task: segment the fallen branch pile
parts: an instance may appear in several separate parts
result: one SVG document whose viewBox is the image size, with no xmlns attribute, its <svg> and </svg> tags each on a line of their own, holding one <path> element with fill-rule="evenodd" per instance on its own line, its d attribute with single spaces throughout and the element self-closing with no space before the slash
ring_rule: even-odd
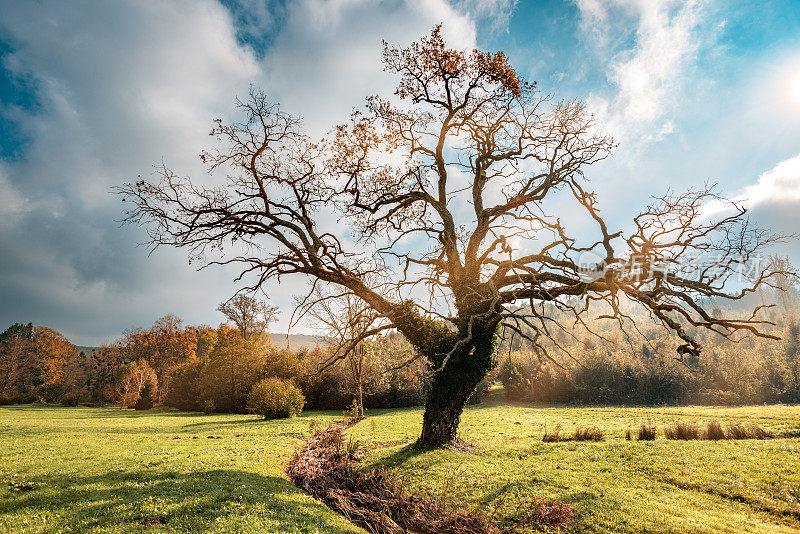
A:
<svg viewBox="0 0 800 534">
<path fill-rule="evenodd" d="M 346 426 L 336 425 L 324 430 L 318 430 L 292 457 L 287 466 L 287 474 L 294 484 L 341 514 L 353 523 L 374 534 L 504 534 L 515 529 L 501 529 L 481 515 L 460 513 L 449 508 L 434 498 L 411 494 L 382 469 L 366 472 L 358 469 L 362 454 L 357 442 L 346 440 L 343 434 Z M 563 503 L 551 504 L 533 500 L 531 508 L 521 515 L 518 525 L 527 527 L 564 526 L 571 524 L 575 516 L 574 509 Z"/>
<path fill-rule="evenodd" d="M 402 534 L 406 533 L 429 534 L 500 534 L 499 530 L 483 517 L 470 514 L 466 515 L 450 510 L 436 499 L 412 495 L 402 488 L 382 469 L 364 473 L 357 467 L 362 455 L 357 447 L 345 441 L 342 426 L 333 426 L 328 429 L 317 431 L 291 459 L 287 468 L 287 474 L 293 483 L 344 516 L 350 521 L 371 533 Z"/>
</svg>

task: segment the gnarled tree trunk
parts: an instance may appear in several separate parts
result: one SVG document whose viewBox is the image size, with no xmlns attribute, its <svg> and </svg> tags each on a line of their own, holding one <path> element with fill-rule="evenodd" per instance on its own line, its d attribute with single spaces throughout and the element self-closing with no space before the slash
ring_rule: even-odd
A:
<svg viewBox="0 0 800 534">
<path fill-rule="evenodd" d="M 474 327 L 469 341 L 453 347 L 453 351 L 442 368 L 435 373 L 426 401 L 422 433 L 417 445 L 427 448 L 434 448 L 451 444 L 456 438 L 461 415 L 465 404 L 480 382 L 495 365 L 496 337 L 497 327 L 496 323 L 490 326 Z"/>
</svg>

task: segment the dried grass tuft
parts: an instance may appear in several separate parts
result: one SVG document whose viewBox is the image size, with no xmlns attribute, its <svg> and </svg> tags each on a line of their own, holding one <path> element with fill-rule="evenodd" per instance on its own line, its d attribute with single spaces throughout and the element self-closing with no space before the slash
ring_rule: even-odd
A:
<svg viewBox="0 0 800 534">
<path fill-rule="evenodd" d="M 665 438 L 673 440 L 696 440 L 700 439 L 700 431 L 698 425 L 693 422 L 685 422 L 680 420 L 675 422 L 670 426 L 665 428 L 664 430 Z"/>
<path fill-rule="evenodd" d="M 597 442 L 605 440 L 605 435 L 604 431 L 598 428 L 594 427 L 590 427 L 586 428 L 579 427 L 575 429 L 572 437 L 570 439 L 573 441 L 595 441 Z"/>
<path fill-rule="evenodd" d="M 775 435 L 766 431 L 753 422 L 745 425 L 740 423 L 734 423 L 727 426 L 727 439 L 732 439 L 736 440 L 745 439 L 757 439 L 762 440 L 775 438 Z"/>
<path fill-rule="evenodd" d="M 665 428 L 664 432 L 667 439 L 680 440 L 695 440 L 699 439 L 708 440 L 714 440 L 773 439 L 775 435 L 763 429 L 756 424 L 752 423 L 743 424 L 741 423 L 730 423 L 724 430 L 721 423 L 715 420 L 707 423 L 706 427 L 701 431 L 696 423 L 687 423 L 679 420 L 669 427 Z"/>
<path fill-rule="evenodd" d="M 721 440 L 728 439 L 723 429 L 721 424 L 717 421 L 710 421 L 707 425 L 703 438 L 707 440 Z"/>
<path fill-rule="evenodd" d="M 569 438 L 562 437 L 560 434 L 561 426 L 560 423 L 552 432 L 548 433 L 547 427 L 545 425 L 542 441 L 548 443 L 563 441 L 565 441 Z"/>
<path fill-rule="evenodd" d="M 648 419 L 648 423 L 642 423 L 638 430 L 637 437 L 638 441 L 652 441 L 656 439 L 657 432 L 657 428 Z"/>
</svg>

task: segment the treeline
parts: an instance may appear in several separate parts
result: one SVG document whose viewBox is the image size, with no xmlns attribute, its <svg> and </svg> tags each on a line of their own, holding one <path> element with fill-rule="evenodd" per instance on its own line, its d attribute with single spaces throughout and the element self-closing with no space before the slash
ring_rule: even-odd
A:
<svg viewBox="0 0 800 534">
<path fill-rule="evenodd" d="M 175 369 L 172 374 L 169 390 L 163 400 L 165 404 L 182 410 L 243 413 L 247 411 L 247 396 L 254 386 L 264 378 L 274 377 L 293 382 L 304 394 L 307 409 L 342 409 L 350 405 L 356 395 L 356 383 L 345 365 L 333 365 L 321 370 L 322 364 L 330 357 L 327 348 L 322 346 L 296 351 L 276 348 L 266 336 L 243 336 L 238 329 L 223 324 L 219 329 L 205 331 L 208 352 L 199 353 L 197 358 Z M 415 365 L 391 369 L 409 355 L 410 349 L 400 336 L 392 335 L 367 342 L 364 359 L 364 406 L 370 408 L 407 406 L 422 404 L 425 396 L 425 377 L 422 367 Z"/>
<path fill-rule="evenodd" d="M 29 324 L 14 324 L 0 334 L 0 404 L 37 402 L 53 402 L 62 399 L 66 392 L 79 389 L 88 390 L 89 385 L 86 379 L 86 371 L 91 362 L 86 361 L 83 354 L 62 334 L 43 326 L 35 327 Z"/>
<path fill-rule="evenodd" d="M 566 328 L 560 335 L 560 345 L 567 350 L 567 357 L 552 344 L 546 352 L 558 363 L 551 361 L 542 353 L 537 354 L 518 341 L 506 347 L 496 376 L 503 385 L 506 399 L 528 402 L 596 404 L 691 404 L 724 405 L 800 402 L 800 322 L 794 315 L 774 312 L 767 317 L 775 325 L 769 333 L 782 339 L 776 340 L 750 336 L 733 343 L 713 333 L 696 332 L 703 349 L 699 357 L 687 357 L 680 361 L 675 351 L 680 341 L 653 327 L 642 329 L 643 336 L 627 338 L 614 322 L 597 320 L 590 322 L 595 334 L 583 332 L 575 333 L 568 317 L 556 318 Z"/>
<path fill-rule="evenodd" d="M 248 411 L 248 396 L 255 385 L 265 378 L 276 377 L 295 384 L 304 393 L 306 409 L 344 409 L 352 403 L 357 391 L 355 378 L 346 365 L 324 365 L 330 356 L 327 346 L 319 345 L 312 349 L 291 350 L 274 346 L 269 334 L 253 325 L 184 326 L 178 316 L 166 315 L 149 328 L 129 328 L 117 341 L 83 353 L 63 335 L 48 328 L 14 324 L 0 335 L 0 404 L 40 402 L 70 405 L 89 404 L 99 406 L 111 403 L 132 407 L 147 407 L 158 404 L 194 411 L 244 413 Z M 361 352 L 363 375 L 360 380 L 365 406 L 371 408 L 418 405 L 424 401 L 426 390 L 425 372 L 421 363 L 402 366 L 413 354 L 410 346 L 396 333 L 365 342 Z M 145 393 L 150 402 L 140 402 Z"/>
<path fill-rule="evenodd" d="M 343 409 L 361 397 L 365 409 L 423 405 L 428 386 L 428 368 L 402 336 L 394 332 L 366 340 L 348 358 L 329 364 L 333 348 L 319 345 L 312 349 L 291 350 L 274 346 L 265 327 L 274 309 L 244 298 L 224 310 L 231 322 L 218 327 L 186 326 L 174 315 L 166 315 L 148 328 L 131 328 L 114 342 L 86 353 L 79 350 L 63 335 L 46 327 L 15 323 L 0 335 L 0 403 L 118 404 L 145 409 L 157 403 L 184 410 L 247 413 L 249 393 L 263 379 L 278 378 L 301 389 L 306 409 Z M 709 332 L 695 332 L 704 349 L 700 356 L 677 361 L 675 349 L 680 341 L 627 310 L 639 326 L 635 336 L 627 336 L 615 321 L 602 320 L 602 314 L 588 321 L 591 332 L 574 328 L 574 317 L 556 311 L 547 318 L 554 339 L 544 345 L 548 352 L 534 351 L 522 337 L 506 335 L 500 346 L 497 366 L 481 384 L 471 400 L 478 403 L 494 384 L 502 383 L 505 399 L 529 402 L 595 404 L 703 404 L 722 405 L 785 402 L 800 402 L 800 323 L 794 314 L 796 300 L 768 312 L 766 319 L 775 324 L 770 332 L 782 340 L 747 337 L 735 343 Z"/>
<path fill-rule="evenodd" d="M 133 407 L 146 385 L 155 402 L 167 392 L 172 371 L 195 357 L 199 328 L 182 327 L 182 321 L 172 314 L 159 319 L 150 329 L 136 328 L 129 329 L 115 342 L 88 352 L 81 351 L 62 334 L 47 327 L 16 323 L 0 334 L 0 403 L 42 402 L 75 405 L 86 402 L 101 406 L 114 401 Z"/>
</svg>

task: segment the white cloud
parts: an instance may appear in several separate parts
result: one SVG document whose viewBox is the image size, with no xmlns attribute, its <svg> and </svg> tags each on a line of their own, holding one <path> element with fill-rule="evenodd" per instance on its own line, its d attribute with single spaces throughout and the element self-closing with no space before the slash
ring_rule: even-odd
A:
<svg viewBox="0 0 800 534">
<path fill-rule="evenodd" d="M 756 227 L 769 230 L 774 233 L 788 236 L 795 235 L 800 227 L 800 154 L 776 164 L 776 166 L 760 175 L 755 183 L 744 187 L 741 191 L 731 196 L 730 199 L 748 210 L 748 218 Z M 782 255 L 788 255 L 796 264 L 800 259 L 800 240 L 788 239 L 777 245 L 769 253 L 776 252 Z M 731 213 L 730 203 L 713 200 L 705 205 L 703 211 L 705 217 L 714 218 Z"/>
<path fill-rule="evenodd" d="M 760 175 L 756 183 L 745 188 L 735 199 L 750 208 L 757 208 L 761 206 L 773 204 L 795 204 L 800 209 L 800 153 L 798 155 L 779 163 L 772 169 Z"/>
<path fill-rule="evenodd" d="M 312 131 L 321 135 L 338 122 L 346 120 L 352 108 L 363 104 L 365 96 L 379 93 L 390 94 L 398 81 L 382 70 L 382 39 L 396 45 L 406 45 L 430 32 L 434 25 L 444 22 L 444 34 L 450 46 L 457 48 L 475 47 L 475 26 L 471 19 L 442 0 L 412 0 L 402 3 L 385 4 L 355 0 L 325 3 L 314 0 L 298 0 L 286 6 L 282 27 L 264 57 L 265 89 L 291 113 L 301 114 Z"/>
<path fill-rule="evenodd" d="M 518 0 L 462 0 L 457 3 L 458 10 L 465 13 L 473 20 L 482 22 L 490 29 L 496 31 L 506 31 L 507 33 L 511 17 L 518 3 Z"/>
<path fill-rule="evenodd" d="M 191 322 L 218 323 L 222 318 L 213 309 L 236 290 L 233 273 L 219 268 L 196 273 L 181 251 L 161 250 L 151 256 L 134 244 L 144 239 L 138 228 L 118 228 L 121 205 L 108 188 L 149 172 L 163 158 L 174 171 L 205 180 L 196 155 L 211 142 L 208 133 L 213 118 L 231 115 L 235 96 L 246 94 L 249 82 L 267 88 L 288 112 L 303 114 L 317 134 L 346 118 L 367 94 L 391 89 L 396 81 L 381 70 L 381 38 L 404 45 L 429 32 L 436 23 L 445 22 L 445 34 L 454 47 L 474 47 L 476 26 L 471 18 L 442 0 L 387 3 L 347 0 L 327 3 L 316 0 L 297 0 L 280 7 L 280 18 L 257 1 L 246 5 L 248 32 L 272 32 L 264 58 L 258 58 L 250 45 L 237 42 L 236 16 L 214 0 L 138 1 L 67 3 L 56 0 L 36 4 L 0 1 L 0 35 L 12 46 L 3 63 L 13 74 L 34 81 L 42 106 L 30 111 L 14 110 L 22 134 L 31 141 L 22 159 L 0 162 L 0 206 L 4 217 L 0 234 L 0 300 L 0 322 L 27 321 L 49 325 L 86 344 L 104 339 L 133 324 L 145 324 L 171 311 Z M 285 311 L 306 281 L 286 278 L 266 290 Z M 276 328 L 284 328 L 290 314 L 285 312 Z"/>
<path fill-rule="evenodd" d="M 592 94 L 587 100 L 604 125 L 616 136 L 626 138 L 645 136 L 647 140 L 659 138 L 645 133 L 654 127 L 663 134 L 668 127 L 663 117 L 680 101 L 679 94 L 681 76 L 693 59 L 700 44 L 696 31 L 701 20 L 701 11 L 698 1 L 678 2 L 671 0 L 576 0 L 581 13 L 581 28 L 593 44 L 611 56 L 606 74 L 609 82 L 616 89 L 614 94 Z M 629 29 L 631 22 L 636 29 L 631 36 Z"/>
<path fill-rule="evenodd" d="M 10 225 L 14 217 L 28 209 L 27 202 L 23 197 L 9 181 L 7 177 L 5 176 L 6 172 L 3 165 L 0 165 L 0 211 L 3 215 L 0 219 L 0 229 Z"/>
<path fill-rule="evenodd" d="M 230 274 L 198 275 L 188 268 L 182 254 L 157 254 L 149 259 L 145 250 L 135 246 L 143 235 L 134 228 L 119 229 L 121 206 L 109 187 L 151 172 L 151 165 L 164 158 L 186 173 L 199 170 L 197 152 L 207 144 L 210 120 L 231 108 L 230 102 L 258 73 L 258 63 L 249 51 L 238 46 L 228 12 L 214 1 L 169 3 L 151 2 L 9 4 L 3 7 L 0 31 L 13 49 L 3 62 L 15 75 L 33 81 L 41 106 L 29 111 L 15 110 L 21 132 L 30 140 L 23 157 L 3 164 L 2 203 L 18 207 L 12 212 L 5 211 L 0 243 L 2 322 L 27 321 L 53 326 L 82 342 L 93 342 L 132 324 L 143 324 L 173 310 L 194 322 L 211 318 L 199 311 L 227 297 L 231 292 Z"/>
</svg>

